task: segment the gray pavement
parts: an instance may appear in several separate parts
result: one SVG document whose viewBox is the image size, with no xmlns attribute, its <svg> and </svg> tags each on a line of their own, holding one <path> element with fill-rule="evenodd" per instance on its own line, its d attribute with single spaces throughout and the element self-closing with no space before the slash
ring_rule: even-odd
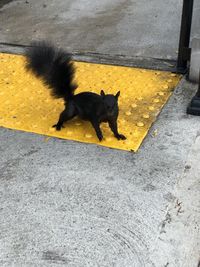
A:
<svg viewBox="0 0 200 267">
<path fill-rule="evenodd" d="M 86 0 L 56 0 L 12 0 L 1 8 L 0 25 L 0 42 L 5 42 L 10 43 L 28 45 L 32 39 L 49 39 L 66 48 L 71 52 L 75 51 L 82 52 L 91 52 L 101 54 L 135 56 L 155 58 L 176 59 L 177 55 L 182 5 L 182 0 L 153 0 L 149 1 L 143 0 L 113 0 L 90 1 Z M 195 2 L 192 36 L 200 35 L 199 27 L 200 23 L 199 11 L 200 7 L 200 2 L 197 0 Z"/>
<path fill-rule="evenodd" d="M 92 145 L 52 138 L 46 141 L 44 136 L 0 128 L 0 204 L 0 267 L 42 266 L 69 266 L 79 267 L 83 266 L 152 267 L 197 267 L 200 254 L 199 199 L 200 183 L 199 154 L 200 144 L 200 117 L 187 116 L 185 111 L 188 103 L 197 88 L 183 79 L 155 122 L 138 153 L 125 152 Z M 62 46 L 67 46 L 71 51 L 78 50 L 91 51 L 99 53 L 134 55 L 174 58 L 178 34 L 178 24 L 172 22 L 178 20 L 178 11 L 181 1 L 152 1 L 154 9 L 145 1 L 108 2 L 66 1 L 53 1 L 12 1 L 1 8 L 0 41 L 25 45 L 33 38 L 55 36 L 55 40 Z M 167 22 L 166 10 L 168 10 L 168 24 L 158 24 L 154 21 L 155 32 L 161 41 L 157 43 L 148 30 L 150 15 L 156 13 L 161 21 Z M 132 28 L 132 16 L 133 12 L 137 18 L 137 24 Z M 146 20 L 146 34 L 142 32 L 144 28 L 143 16 Z M 132 34 L 140 29 L 141 38 Z M 172 38 L 165 35 L 172 29 Z M 150 38 L 151 48 L 145 38 Z M 198 26 L 196 17 L 193 24 Z M 141 16 L 143 9 L 145 15 Z M 197 15 L 198 7 L 195 11 Z"/>
</svg>

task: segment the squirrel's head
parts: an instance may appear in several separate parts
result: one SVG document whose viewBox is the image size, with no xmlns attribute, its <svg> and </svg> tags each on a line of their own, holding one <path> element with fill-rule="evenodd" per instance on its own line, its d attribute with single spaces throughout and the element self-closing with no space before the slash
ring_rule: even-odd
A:
<svg viewBox="0 0 200 267">
<path fill-rule="evenodd" d="M 104 94 L 106 93 L 102 90 L 101 89 L 101 93 L 100 93 L 102 97 L 104 104 L 105 107 L 108 115 L 111 116 L 116 114 L 117 111 L 118 113 L 118 99 L 120 95 L 120 91 L 118 91 L 116 95 L 108 94 Z"/>
</svg>

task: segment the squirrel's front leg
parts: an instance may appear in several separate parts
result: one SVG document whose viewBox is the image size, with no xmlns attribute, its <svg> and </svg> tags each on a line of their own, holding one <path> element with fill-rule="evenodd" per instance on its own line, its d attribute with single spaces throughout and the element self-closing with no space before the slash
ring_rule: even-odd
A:
<svg viewBox="0 0 200 267">
<path fill-rule="evenodd" d="M 99 141 L 102 141 L 103 137 L 102 131 L 101 131 L 100 127 L 100 123 L 96 120 L 92 120 L 91 123 L 94 128 L 96 132 L 97 138 L 98 136 Z"/>
<path fill-rule="evenodd" d="M 117 139 L 119 140 L 122 139 L 120 140 L 125 140 L 126 138 L 123 134 L 119 134 L 118 131 L 117 122 L 117 118 L 116 120 L 112 119 L 114 120 L 111 120 L 108 122 L 111 129 Z"/>
</svg>

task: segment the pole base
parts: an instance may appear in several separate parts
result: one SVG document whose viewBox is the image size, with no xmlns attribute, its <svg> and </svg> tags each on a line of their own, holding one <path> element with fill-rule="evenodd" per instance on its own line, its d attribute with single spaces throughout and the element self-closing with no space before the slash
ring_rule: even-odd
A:
<svg viewBox="0 0 200 267">
<path fill-rule="evenodd" d="M 199 97 L 195 95 L 192 99 L 190 103 L 187 108 L 187 114 L 198 116 L 200 116 L 200 97 Z"/>
</svg>

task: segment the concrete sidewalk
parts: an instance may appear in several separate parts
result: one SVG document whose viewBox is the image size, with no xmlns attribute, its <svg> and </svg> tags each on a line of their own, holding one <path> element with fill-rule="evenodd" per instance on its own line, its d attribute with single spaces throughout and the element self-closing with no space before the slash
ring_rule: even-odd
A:
<svg viewBox="0 0 200 267">
<path fill-rule="evenodd" d="M 200 157 L 200 118 L 186 115 L 186 107 L 197 88 L 183 79 L 158 118 L 137 154 L 130 153 L 87 144 L 51 138 L 47 142 L 44 136 L 0 128 L 0 204 L 0 267 L 56 266 L 84 267 L 88 266 L 147 267 L 197 267 L 200 253 L 199 200 L 200 171 L 198 164 Z M 48 37 L 72 51 L 91 51 L 98 54 L 107 53 L 111 56 L 118 54 L 129 57 L 134 56 L 175 59 L 178 39 L 181 1 L 163 1 L 153 0 L 151 5 L 145 1 L 89 1 L 33 1 L 1 1 L 0 41 L 6 43 L 26 45 L 32 39 Z M 198 34 L 199 24 L 199 4 L 196 0 L 193 34 Z M 5 44 L 3 49 L 16 51 Z"/>
<path fill-rule="evenodd" d="M 65 1 L 61 0 L 39 0 L 7 0 L 2 3 L 0 22 L 0 42 L 28 45 L 32 39 L 49 39 L 66 48 L 71 52 L 102 54 L 113 56 L 119 55 L 136 57 L 151 58 L 176 59 L 177 55 L 181 17 L 182 7 L 182 0 L 170 0 L 166 1 L 154 0 L 149 1 L 143 0 L 138 1 L 134 0 L 116 0 L 112 1 L 108 0 L 97 1 L 79 0 L 69 0 Z M 194 14 L 192 32 L 192 36 L 200 35 L 199 29 L 200 21 L 199 15 L 200 1 L 194 1 Z M 7 1 L 9 4 L 3 6 Z"/>
</svg>

